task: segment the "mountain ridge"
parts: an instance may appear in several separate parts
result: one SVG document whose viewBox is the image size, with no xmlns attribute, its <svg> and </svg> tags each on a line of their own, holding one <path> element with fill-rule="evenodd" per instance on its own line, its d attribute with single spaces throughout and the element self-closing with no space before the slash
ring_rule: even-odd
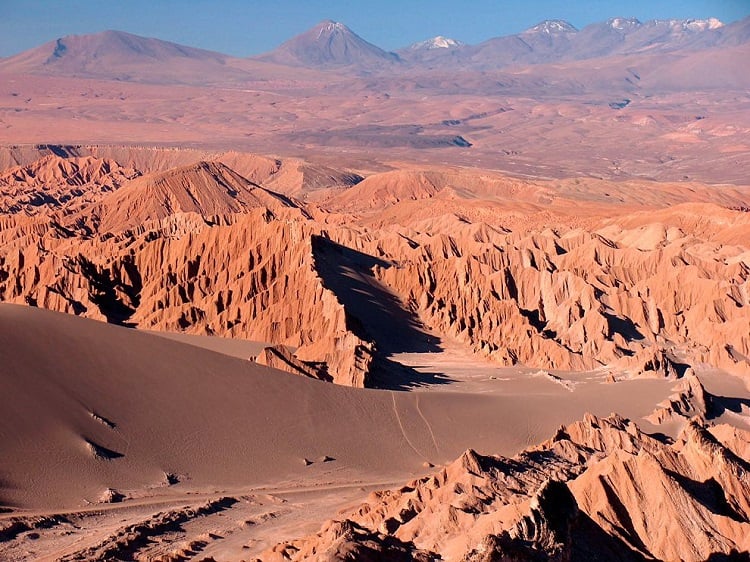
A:
<svg viewBox="0 0 750 562">
<path fill-rule="evenodd" d="M 0 72 L 103 79 L 132 82 L 209 84 L 229 80 L 246 79 L 248 75 L 243 69 L 231 67 L 228 63 L 234 59 L 224 54 L 116 30 L 107 30 L 98 33 L 81 35 L 69 35 L 53 40 L 9 58 L 0 59 Z"/>
<path fill-rule="evenodd" d="M 665 19 L 642 22 L 636 18 L 618 16 L 577 29 L 565 20 L 545 20 L 519 33 L 494 37 L 473 45 L 441 36 L 414 43 L 393 52 L 387 51 L 357 35 L 343 23 L 326 20 L 265 53 L 244 58 L 115 30 L 109 30 L 93 34 L 64 36 L 0 61 L 0 72 L 64 75 L 134 81 L 186 82 L 191 83 L 251 80 L 258 70 L 253 64 L 270 64 L 274 68 L 307 68 L 313 70 L 348 69 L 383 72 L 405 68 L 427 69 L 439 67 L 466 70 L 492 70 L 514 65 L 531 65 L 590 59 L 613 55 L 652 54 L 710 49 L 716 47 L 741 45 L 750 41 L 750 16 L 725 25 L 715 18 L 697 19 Z"/>
</svg>

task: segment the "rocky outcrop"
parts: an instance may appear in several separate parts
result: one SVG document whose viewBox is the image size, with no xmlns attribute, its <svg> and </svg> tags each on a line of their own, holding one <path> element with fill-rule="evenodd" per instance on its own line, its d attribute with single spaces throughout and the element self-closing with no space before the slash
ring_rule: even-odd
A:
<svg viewBox="0 0 750 562">
<path fill-rule="evenodd" d="M 298 356 L 306 361 L 327 362 L 329 375 L 338 383 L 361 387 L 365 382 L 367 370 L 356 358 L 358 347 L 369 348 L 370 344 L 361 341 L 348 330 L 345 310 L 333 293 L 324 287 L 315 270 L 312 258 L 311 237 L 314 230 L 304 223 L 276 219 L 264 208 L 222 219 L 223 224 L 208 224 L 195 214 L 175 215 L 160 222 L 158 230 L 129 233 L 120 239 L 113 237 L 68 241 L 42 236 L 39 247 L 29 246 L 0 256 L 0 291 L 6 301 L 23 303 L 144 328 L 230 336 L 290 345 L 298 348 Z"/>
<path fill-rule="evenodd" d="M 661 447 L 654 451 L 639 451 L 637 455 L 618 452 L 594 465 L 570 486 L 580 506 L 607 534 L 618 534 L 632 549 L 661 560 L 706 560 L 718 554 L 730 555 L 748 551 L 748 539 L 750 484 L 747 478 L 748 463 L 717 442 L 704 427 L 691 422 L 686 427 L 677 443 L 669 447 Z"/>
<path fill-rule="evenodd" d="M 431 198 L 443 187 L 439 179 L 426 172 L 394 171 L 375 175 L 365 179 L 356 185 L 337 196 L 335 200 L 336 207 L 338 211 L 358 212 L 380 208 L 391 205 L 403 200 L 419 200 Z"/>
<path fill-rule="evenodd" d="M 692 369 L 686 364 L 681 362 L 672 354 L 659 345 L 653 345 L 649 347 L 643 347 L 631 355 L 626 355 L 609 366 L 626 374 L 631 377 L 639 377 L 660 378 L 674 380 L 687 375 Z"/>
<path fill-rule="evenodd" d="M 286 346 L 279 345 L 265 347 L 255 358 L 254 361 L 259 364 L 298 375 L 319 380 L 330 381 L 331 377 L 327 375 L 324 369 L 317 365 L 303 362 L 298 359 Z"/>
<path fill-rule="evenodd" d="M 146 175 L 128 183 L 119 190 L 106 198 L 90 212 L 101 221 L 97 229 L 101 232 L 117 232 L 144 226 L 179 213 L 196 213 L 207 219 L 217 216 L 226 216 L 260 208 L 276 211 L 286 208 L 298 208 L 290 199 L 264 189 L 241 176 L 221 163 L 202 161 L 192 165 Z"/>
<path fill-rule="evenodd" d="M 49 155 L 27 165 L 13 167 L 0 173 L 0 213 L 33 215 L 54 213 L 65 214 L 72 208 L 83 204 L 96 202 L 128 181 L 137 177 L 140 173 L 132 168 L 124 167 L 112 160 L 89 156 L 69 158 L 63 158 L 56 155 Z"/>
<path fill-rule="evenodd" d="M 336 562 L 344 560 L 355 560 L 365 562 L 433 562 L 441 559 L 433 553 L 423 551 L 415 547 L 413 543 L 405 543 L 394 537 L 375 530 L 371 530 L 347 519 L 342 521 L 330 521 L 325 524 L 318 535 L 321 541 L 304 544 L 281 544 L 271 549 L 269 555 L 278 560 L 318 560 L 322 562 Z"/>
<path fill-rule="evenodd" d="M 742 234 L 750 231 L 748 214 L 717 209 L 717 220 L 701 220 L 698 207 L 685 206 L 653 215 L 636 213 L 616 219 L 592 217 L 583 227 L 568 217 L 548 214 L 537 221 L 503 209 L 521 196 L 536 204 L 553 193 L 523 180 L 487 180 L 473 173 L 391 172 L 373 175 L 349 190 L 339 190 L 319 208 L 263 188 L 214 159 L 162 170 L 187 155 L 155 150 L 152 173 L 121 183 L 127 172 L 110 161 L 89 156 L 66 159 L 54 156 L 4 177 L 19 189 L 56 161 L 66 173 L 49 175 L 61 188 L 91 179 L 112 186 L 112 193 L 88 189 L 75 206 L 26 218 L 25 213 L 0 216 L 0 298 L 148 329 L 176 330 L 252 339 L 297 347 L 296 358 L 308 363 L 325 363 L 329 375 L 342 384 L 366 385 L 385 355 L 402 352 L 436 351 L 435 336 L 456 339 L 475 352 L 507 365 L 520 364 L 546 370 L 608 369 L 614 379 L 639 376 L 678 379 L 690 365 L 705 364 L 750 376 L 750 260 Z M 284 164 L 225 153 L 223 157 L 281 186 Z M 142 165 L 146 152 L 111 148 L 108 153 Z"/>
<path fill-rule="evenodd" d="M 692 369 L 689 369 L 685 376 L 674 388 L 674 393 L 665 400 L 657 405 L 654 411 L 644 419 L 656 424 L 662 424 L 674 418 L 682 418 L 689 419 L 696 415 L 705 420 L 710 412 L 711 398 Z"/>
<path fill-rule="evenodd" d="M 705 428 L 691 421 L 675 444 L 667 444 L 641 433 L 633 423 L 613 415 L 607 418 L 585 417 L 583 421 L 561 428 L 553 438 L 512 458 L 490 457 L 468 451 L 456 461 L 432 475 L 414 481 L 397 490 L 372 493 L 365 504 L 347 514 L 343 521 L 327 523 L 317 535 L 279 545 L 263 553 L 260 560 L 303 560 L 308 553 L 335 551 L 340 535 L 331 529 L 357 529 L 347 535 L 347 551 L 356 551 L 362 542 L 371 551 L 389 553 L 389 541 L 398 543 L 400 548 L 409 548 L 424 559 L 448 559 L 468 561 L 609 559 L 616 560 L 673 559 L 700 560 L 743 552 L 750 546 L 750 483 L 747 478 L 749 465 L 738 454 L 717 441 Z"/>
<path fill-rule="evenodd" d="M 750 374 L 750 313 L 747 290 L 750 268 L 743 248 L 725 249 L 735 257 L 718 261 L 699 239 L 665 230 L 656 248 L 648 250 L 589 231 L 565 229 L 510 233 L 487 230 L 479 236 L 466 225 L 465 232 L 435 235 L 410 233 L 413 247 L 403 245 L 391 254 L 383 240 L 370 244 L 398 262 L 398 267 L 376 269 L 377 278 L 396 291 L 432 330 L 463 340 L 475 350 L 507 364 L 520 363 L 544 369 L 592 369 L 608 364 L 634 375 L 649 372 L 674 379 L 688 366 L 674 359 L 674 353 L 665 351 L 668 344 L 685 355 L 687 363 L 704 362 L 743 374 Z"/>
</svg>

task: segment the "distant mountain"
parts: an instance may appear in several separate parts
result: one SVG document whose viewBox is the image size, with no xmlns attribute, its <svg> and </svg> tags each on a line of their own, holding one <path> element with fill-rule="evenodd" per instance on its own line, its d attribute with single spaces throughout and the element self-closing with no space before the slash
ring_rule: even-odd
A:
<svg viewBox="0 0 750 562">
<path fill-rule="evenodd" d="M 725 26 L 720 30 L 721 38 L 720 45 L 738 45 L 750 42 L 750 17 L 748 17 Z"/>
<path fill-rule="evenodd" d="M 388 52 L 364 40 L 342 23 L 326 20 L 309 30 L 287 41 L 271 52 L 254 58 L 257 60 L 287 65 L 321 68 L 352 66 L 363 69 L 374 69 L 398 63 L 400 59 L 395 53 Z"/>
<path fill-rule="evenodd" d="M 442 36 L 437 36 L 426 40 L 409 45 L 408 49 L 413 51 L 420 50 L 451 49 L 454 49 L 465 45 L 463 42 Z"/>
<path fill-rule="evenodd" d="M 95 34 L 66 36 L 6 59 L 0 60 L 0 70 L 10 72 L 88 77 L 135 81 L 205 83 L 215 80 L 219 81 L 245 74 L 241 71 L 228 67 L 226 63 L 232 59 L 228 55 L 181 45 L 153 38 L 147 38 L 120 31 L 109 30 Z"/>
<path fill-rule="evenodd" d="M 0 72 L 9 73 L 55 75 L 125 81 L 169 84 L 222 85 L 258 80 L 297 80 L 305 71 L 313 80 L 318 70 L 336 69 L 359 72 L 400 75 L 399 71 L 488 71 L 510 67 L 578 61 L 611 56 L 681 54 L 719 47 L 740 47 L 750 43 L 750 17 L 727 25 L 716 19 L 658 20 L 643 22 L 631 17 L 615 17 L 606 21 L 589 25 L 579 30 L 565 20 L 545 20 L 518 34 L 492 38 L 474 46 L 441 36 L 415 43 L 396 52 L 388 52 L 361 38 L 342 23 L 327 20 L 260 56 L 241 59 L 218 53 L 118 31 L 107 31 L 90 35 L 64 37 L 12 57 L 0 60 Z"/>
<path fill-rule="evenodd" d="M 547 62 L 561 58 L 569 50 L 577 32 L 576 28 L 566 21 L 560 20 L 545 20 L 519 34 L 494 38 L 488 40 L 474 47 L 471 51 L 467 63 L 484 68 L 495 68 L 518 64 L 534 64 Z"/>
<path fill-rule="evenodd" d="M 545 20 L 519 34 L 493 38 L 474 46 L 466 47 L 457 55 L 443 56 L 443 61 L 456 67 L 484 70 L 496 69 L 514 65 L 530 65 L 582 60 L 614 55 L 652 54 L 701 49 L 721 45 L 737 45 L 747 42 L 750 38 L 750 18 L 725 26 L 718 19 L 654 20 L 643 23 L 635 18 L 616 17 L 603 22 L 592 24 L 580 30 L 563 20 Z M 440 52 L 431 58 L 432 65 L 440 65 Z"/>
<path fill-rule="evenodd" d="M 550 35 L 556 34 L 573 33 L 577 32 L 577 30 L 573 25 L 566 21 L 562 20 L 546 20 L 528 29 L 523 33 L 528 34 L 542 33 Z"/>
<path fill-rule="evenodd" d="M 666 52 L 685 48 L 702 41 L 707 47 L 719 40 L 723 24 L 718 19 L 698 20 L 693 19 L 683 20 L 653 20 L 641 23 L 637 18 L 616 17 L 603 22 L 590 25 L 580 31 L 568 56 L 573 59 L 584 59 L 615 54 L 632 54 L 642 52 Z"/>
</svg>

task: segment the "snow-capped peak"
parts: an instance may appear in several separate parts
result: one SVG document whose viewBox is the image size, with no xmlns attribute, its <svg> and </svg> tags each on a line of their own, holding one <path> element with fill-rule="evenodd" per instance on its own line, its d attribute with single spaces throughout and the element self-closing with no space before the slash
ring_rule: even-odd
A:
<svg viewBox="0 0 750 562">
<path fill-rule="evenodd" d="M 706 19 L 689 19 L 683 20 L 677 19 L 653 20 L 653 25 L 661 26 L 665 26 L 669 28 L 674 32 L 681 32 L 685 31 L 690 32 L 698 32 L 717 29 L 724 26 L 723 22 L 715 18 L 710 18 Z"/>
<path fill-rule="evenodd" d="M 429 49 L 427 50 L 440 49 L 450 49 L 459 47 L 464 45 L 464 43 L 460 41 L 442 36 L 437 36 L 421 42 L 414 43 L 410 48 L 413 50 Z"/>
<path fill-rule="evenodd" d="M 577 29 L 573 25 L 566 21 L 562 20 L 546 20 L 526 30 L 526 33 L 543 33 L 548 34 L 571 33 L 577 32 Z"/>
<path fill-rule="evenodd" d="M 628 18 L 616 17 L 608 20 L 607 23 L 610 27 L 616 30 L 622 31 L 636 28 L 641 26 L 641 22 L 637 18 L 633 17 Z"/>
<path fill-rule="evenodd" d="M 337 32 L 345 32 L 349 31 L 347 27 L 342 23 L 330 20 L 327 20 L 318 25 L 318 38 L 331 35 Z"/>
<path fill-rule="evenodd" d="M 710 18 L 708 19 L 688 19 L 683 22 L 683 28 L 692 31 L 701 31 L 717 29 L 725 24 L 716 18 Z"/>
</svg>

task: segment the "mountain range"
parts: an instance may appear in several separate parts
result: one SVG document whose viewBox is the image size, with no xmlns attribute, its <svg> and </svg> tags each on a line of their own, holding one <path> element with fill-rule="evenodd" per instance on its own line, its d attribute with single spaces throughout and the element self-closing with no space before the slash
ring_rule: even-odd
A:
<svg viewBox="0 0 750 562">
<path fill-rule="evenodd" d="M 714 18 L 703 20 L 656 20 L 641 22 L 634 18 L 617 17 L 579 29 L 563 20 L 546 20 L 518 34 L 492 38 L 476 45 L 468 45 L 454 39 L 438 36 L 392 52 L 387 51 L 365 40 L 342 23 L 326 20 L 307 31 L 288 40 L 270 52 L 249 58 L 236 57 L 118 31 L 109 31 L 88 35 L 62 37 L 17 55 L 0 60 L 0 71 L 18 73 L 36 73 L 117 79 L 126 81 L 211 83 L 218 81 L 240 81 L 250 79 L 268 66 L 343 71 L 358 73 L 393 73 L 435 69 L 474 70 L 482 71 L 504 69 L 509 67 L 585 60 L 609 56 L 654 55 L 704 51 L 719 47 L 746 46 L 750 40 L 750 17 L 727 25 Z M 157 67 L 163 72 L 148 72 Z"/>
<path fill-rule="evenodd" d="M 678 180 L 687 178 L 726 182 L 745 182 L 750 165 L 745 131 L 750 52 L 750 18 L 724 25 L 716 20 L 661 20 L 642 23 L 633 18 L 615 18 L 579 29 L 562 20 L 546 20 L 518 34 L 494 38 L 472 46 L 442 35 L 391 52 L 364 40 L 343 24 L 327 20 L 264 55 L 241 58 L 116 31 L 64 37 L 0 61 L 0 144 L 102 144 L 191 145 L 214 149 L 230 147 L 266 154 L 304 156 L 313 150 L 333 158 L 319 163 L 338 165 L 342 158 L 371 160 L 375 150 L 385 159 L 421 156 L 438 149 L 441 161 L 560 178 L 583 170 L 608 177 L 621 175 Z"/>
</svg>

